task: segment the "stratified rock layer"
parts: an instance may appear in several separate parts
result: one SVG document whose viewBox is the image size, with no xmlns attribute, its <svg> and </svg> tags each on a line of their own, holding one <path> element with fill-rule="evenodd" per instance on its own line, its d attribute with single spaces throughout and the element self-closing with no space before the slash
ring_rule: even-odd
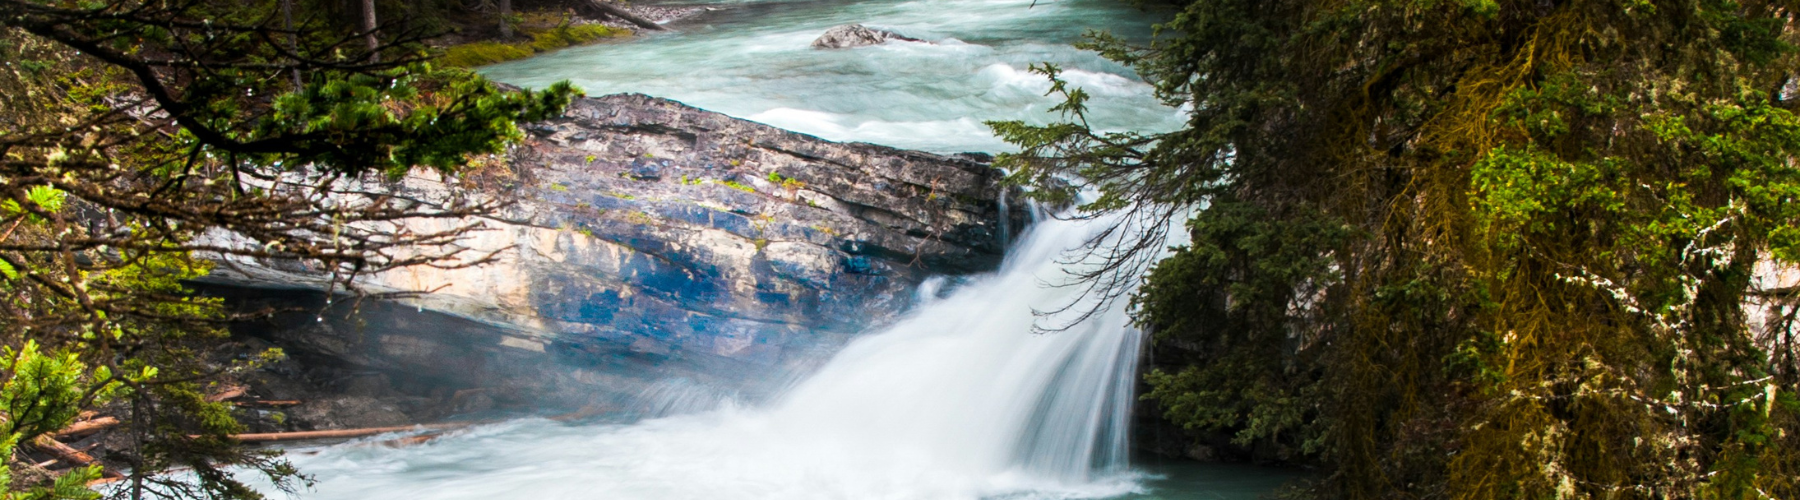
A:
<svg viewBox="0 0 1800 500">
<path fill-rule="evenodd" d="M 854 332 L 889 320 L 910 303 L 915 285 L 932 274 L 958 274 L 993 269 L 1003 255 L 1003 227 L 1022 228 L 1023 212 L 1000 213 L 998 172 L 975 156 L 947 156 L 865 144 L 837 143 L 633 93 L 577 100 L 562 118 L 528 126 L 529 141 L 511 154 L 512 174 L 488 179 L 490 193 L 516 202 L 505 214 L 463 243 L 476 254 L 501 250 L 495 263 L 463 269 L 415 268 L 366 277 L 362 283 L 375 290 L 435 291 L 399 307 L 363 307 L 360 313 L 292 314 L 244 329 L 307 355 L 388 373 L 389 378 L 423 377 L 451 389 L 504 386 L 510 391 L 591 392 L 594 384 L 621 393 L 641 393 L 650 381 L 684 377 L 721 387 L 814 362 Z M 318 277 L 252 262 L 229 262 L 212 281 L 231 285 L 223 294 L 248 307 L 291 304 L 320 308 L 323 299 L 254 291 L 276 285 L 316 286 Z M 439 179 L 411 178 L 389 188 L 420 199 L 441 198 L 449 188 Z M 428 231 L 448 222 L 419 221 L 416 228 Z"/>
</svg>

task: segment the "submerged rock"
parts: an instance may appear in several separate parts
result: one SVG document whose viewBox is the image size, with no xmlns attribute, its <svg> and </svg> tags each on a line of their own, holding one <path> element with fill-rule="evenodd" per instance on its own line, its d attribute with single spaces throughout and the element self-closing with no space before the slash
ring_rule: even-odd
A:
<svg viewBox="0 0 1800 500">
<path fill-rule="evenodd" d="M 904 36 L 893 32 L 865 27 L 859 24 L 850 24 L 832 27 L 810 44 L 814 48 L 833 49 L 865 46 L 882 44 L 889 40 L 896 40 L 916 42 L 923 42 L 918 39 Z"/>
<path fill-rule="evenodd" d="M 511 173 L 484 179 L 483 195 L 516 201 L 500 219 L 461 243 L 475 255 L 500 252 L 491 265 L 450 269 L 421 267 L 367 276 L 360 283 L 376 291 L 435 291 L 404 301 L 327 302 L 317 289 L 322 277 L 250 261 L 228 261 L 208 281 L 238 307 L 295 310 L 241 329 L 299 354 L 387 374 L 395 387 L 427 388 L 439 395 L 480 386 L 502 403 L 557 396 L 576 406 L 632 398 L 669 379 L 681 378 L 730 393 L 778 372 L 801 368 L 863 328 L 889 321 L 910 303 L 916 284 L 933 274 L 961 274 L 995 269 L 1004 252 L 1002 227 L 1018 230 L 1027 222 L 1023 209 L 1000 212 L 998 170 L 972 159 L 856 143 L 837 143 L 642 95 L 629 94 L 577 100 L 562 118 L 527 126 L 528 142 L 511 152 Z M 389 189 L 420 200 L 445 199 L 454 188 L 445 181 L 414 176 Z M 418 221 L 421 231 L 450 222 Z"/>
</svg>

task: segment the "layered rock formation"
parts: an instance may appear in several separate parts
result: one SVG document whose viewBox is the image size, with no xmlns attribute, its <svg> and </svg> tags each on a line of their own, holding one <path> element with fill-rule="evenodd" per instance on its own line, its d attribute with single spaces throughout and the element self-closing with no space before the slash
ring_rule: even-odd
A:
<svg viewBox="0 0 1800 500">
<path fill-rule="evenodd" d="M 511 173 L 492 180 L 487 193 L 516 203 L 464 243 L 476 254 L 498 251 L 492 264 L 462 269 L 413 268 L 363 278 L 371 290 L 435 292 L 401 302 L 328 303 L 316 288 L 320 277 L 255 262 L 228 261 L 210 281 L 214 291 L 242 307 L 285 307 L 288 313 L 238 330 L 269 340 L 316 364 L 337 364 L 357 373 L 377 373 L 406 394 L 496 388 L 505 398 L 632 398 L 676 378 L 721 391 L 745 390 L 742 381 L 778 379 L 778 374 L 816 361 L 854 332 L 891 319 L 910 303 L 915 285 L 932 274 L 970 273 L 993 268 L 1004 253 L 1002 227 L 1021 228 L 1023 212 L 1000 213 L 998 174 L 977 155 L 953 157 L 864 144 L 835 143 L 642 95 L 617 95 L 576 101 L 563 118 L 527 126 L 529 140 L 511 154 Z M 419 177 L 386 188 L 421 199 L 434 199 L 448 189 L 440 180 Z"/>
</svg>

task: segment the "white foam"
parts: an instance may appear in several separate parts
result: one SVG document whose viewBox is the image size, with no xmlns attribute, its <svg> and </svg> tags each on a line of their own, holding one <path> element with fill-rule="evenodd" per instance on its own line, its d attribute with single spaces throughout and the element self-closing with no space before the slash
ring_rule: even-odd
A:
<svg viewBox="0 0 1800 500">
<path fill-rule="evenodd" d="M 320 480 L 309 498 L 347 499 L 395 496 L 431 500 L 507 498 L 659 500 L 816 499 L 971 500 L 996 497 L 1034 499 L 1107 497 L 1138 491 L 1138 477 L 1123 469 L 1125 438 L 1139 333 L 1128 327 L 1124 312 L 1111 309 L 1065 332 L 1033 335 L 1034 310 L 1060 305 L 1079 290 L 1041 286 L 1063 279 L 1062 251 L 1083 241 L 1101 222 L 1049 221 L 1033 227 L 998 274 L 975 278 L 940 300 L 924 304 L 895 326 L 853 342 L 823 367 L 767 406 L 747 409 L 727 400 L 720 409 L 623 425 L 573 426 L 542 420 L 511 422 L 400 449 L 358 445 L 333 447 L 295 457 L 296 464 Z"/>
<path fill-rule="evenodd" d="M 1146 83 L 1126 76 L 1110 73 L 1063 68 L 1059 76 L 1073 88 L 1081 88 L 1093 95 L 1118 96 L 1136 96 L 1150 93 L 1151 87 Z M 1040 95 L 1050 90 L 1051 84 L 1048 78 L 1044 75 L 1004 63 L 996 63 L 983 67 L 978 73 L 979 77 L 990 81 L 997 89 L 1010 88 L 1022 89 Z"/>
<path fill-rule="evenodd" d="M 1008 146 L 995 139 L 984 124 L 974 119 L 962 118 L 950 120 L 902 121 L 867 120 L 850 123 L 860 118 L 852 115 L 783 107 L 749 115 L 746 119 L 790 130 L 799 131 L 836 141 L 858 141 L 882 144 L 905 144 L 923 135 L 944 137 L 936 142 L 938 148 L 962 151 L 980 151 L 1000 149 Z"/>
<path fill-rule="evenodd" d="M 980 123 L 990 120 L 1021 120 L 1042 125 L 1060 118 L 1044 112 L 1058 100 L 1044 95 L 1049 82 L 1022 69 L 1029 64 L 1048 61 L 1065 68 L 1066 79 L 1094 96 L 1089 122 L 1099 129 L 1173 130 L 1183 121 L 1150 97 L 1151 89 L 1131 76 L 1129 70 L 1067 45 L 1083 28 L 1131 28 L 1107 23 L 1142 15 L 1131 8 L 1047 1 L 1028 9 L 1029 0 L 921 0 L 904 2 L 800 3 L 747 7 L 697 19 L 692 28 L 626 43 L 574 48 L 483 69 L 484 73 L 510 83 L 537 87 L 568 78 L 592 93 L 641 92 L 836 140 L 873 142 L 899 147 L 949 153 L 968 151 L 1012 151 Z M 831 26 L 855 22 L 888 29 L 932 43 L 899 42 L 841 50 L 812 49 L 809 43 Z M 739 25 L 751 12 L 767 14 Z"/>
</svg>

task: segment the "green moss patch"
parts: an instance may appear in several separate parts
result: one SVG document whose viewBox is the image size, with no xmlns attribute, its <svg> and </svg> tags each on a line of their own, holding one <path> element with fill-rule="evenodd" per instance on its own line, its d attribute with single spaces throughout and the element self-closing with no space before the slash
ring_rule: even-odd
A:
<svg viewBox="0 0 1800 500">
<path fill-rule="evenodd" d="M 482 41 L 449 47 L 439 61 L 445 65 L 457 67 L 477 67 L 532 56 L 536 52 L 527 44 L 510 44 L 488 41 Z"/>
<path fill-rule="evenodd" d="M 476 67 L 529 57 L 536 54 L 589 43 L 608 38 L 629 36 L 632 31 L 595 24 L 581 25 L 560 24 L 546 29 L 534 29 L 522 27 L 521 32 L 531 40 L 506 43 L 491 41 L 482 41 L 453 46 L 446 49 L 439 61 L 443 64 L 456 67 Z"/>
</svg>

